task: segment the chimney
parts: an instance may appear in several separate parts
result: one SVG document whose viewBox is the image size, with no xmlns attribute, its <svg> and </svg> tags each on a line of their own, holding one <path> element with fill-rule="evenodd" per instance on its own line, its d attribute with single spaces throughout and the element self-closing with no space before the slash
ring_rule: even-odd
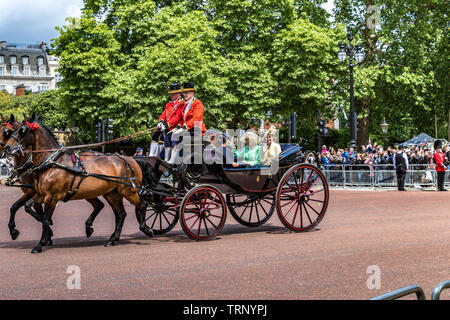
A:
<svg viewBox="0 0 450 320">
<path fill-rule="evenodd" d="M 25 94 L 25 88 L 24 84 L 19 84 L 21 85 L 16 86 L 15 91 L 16 91 L 15 95 L 18 97 L 20 96 L 24 96 Z"/>
<path fill-rule="evenodd" d="M 46 43 L 43 41 L 42 40 L 40 47 L 43 51 L 47 51 L 46 50 L 47 46 L 46 48 Z"/>
<path fill-rule="evenodd" d="M 6 49 L 6 41 L 0 41 L 0 49 Z"/>
</svg>

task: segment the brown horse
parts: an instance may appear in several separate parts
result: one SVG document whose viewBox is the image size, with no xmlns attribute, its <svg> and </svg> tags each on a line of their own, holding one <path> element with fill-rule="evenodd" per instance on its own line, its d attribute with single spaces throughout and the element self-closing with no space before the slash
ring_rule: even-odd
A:
<svg viewBox="0 0 450 320">
<path fill-rule="evenodd" d="M 42 248 L 51 238 L 52 234 L 50 223 L 57 202 L 62 201 L 88 199 L 104 196 L 113 209 L 116 225 L 115 230 L 105 245 L 112 246 L 119 240 L 126 213 L 123 204 L 123 197 L 135 206 L 135 213 L 139 223 L 139 227 L 147 236 L 152 237 L 154 233 L 145 223 L 145 202 L 138 196 L 138 188 L 142 179 L 142 173 L 138 164 L 133 158 L 114 155 L 93 157 L 84 161 L 85 170 L 76 172 L 68 169 L 72 166 L 70 156 L 59 148 L 57 141 L 52 132 L 37 119 L 33 119 L 29 121 L 24 121 L 15 134 L 8 139 L 4 148 L 8 154 L 15 155 L 20 152 L 32 152 L 34 169 L 33 176 L 34 189 L 38 192 L 26 203 L 26 207 L 30 209 L 35 203 L 44 204 L 43 223 L 43 231 L 39 244 L 33 248 L 32 253 L 42 252 Z"/>
<path fill-rule="evenodd" d="M 21 187 L 20 189 L 24 194 L 10 207 L 10 219 L 8 225 L 12 240 L 16 240 L 20 233 L 16 228 L 15 219 L 16 212 L 29 200 L 37 193 L 32 187 Z M 0 130 L 0 152 L 3 152 L 3 147 L 5 146 L 6 142 L 16 130 L 20 127 L 20 123 L 16 122 L 13 114 L 9 119 L 2 114 L 0 114 L 2 122 Z M 85 228 L 86 236 L 90 237 L 94 230 L 92 226 L 95 219 L 99 212 L 103 209 L 104 205 L 98 198 L 88 199 L 87 200 L 93 207 L 93 211 L 85 222 Z M 15 156 L 16 170 L 19 176 L 25 172 L 27 163 L 29 161 L 28 157 L 21 153 L 19 153 Z M 33 207 L 34 210 L 29 210 L 29 208 L 25 208 L 25 211 L 35 218 L 37 221 L 42 222 L 43 212 L 42 205 L 36 203 Z M 33 183 L 33 177 L 29 176 L 24 178 L 20 183 L 22 185 L 28 185 Z M 86 156 L 89 157 L 89 156 L 99 154 L 95 152 L 88 152 Z M 51 240 L 48 244 L 46 245 L 51 245 Z M 23 171 L 19 169 L 23 167 Z M 49 224 L 53 224 L 51 220 Z"/>
</svg>

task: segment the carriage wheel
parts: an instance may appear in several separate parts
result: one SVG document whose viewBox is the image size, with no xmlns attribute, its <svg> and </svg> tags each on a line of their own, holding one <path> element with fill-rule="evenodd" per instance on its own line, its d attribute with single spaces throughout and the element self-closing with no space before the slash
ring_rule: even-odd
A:
<svg viewBox="0 0 450 320">
<path fill-rule="evenodd" d="M 248 227 L 256 227 L 262 225 L 270 219 L 275 209 L 275 205 L 274 194 L 267 194 L 263 195 L 257 194 L 259 195 L 227 195 L 227 204 L 230 212 L 235 219 L 237 221 L 241 224 Z"/>
<path fill-rule="evenodd" d="M 154 203 L 148 204 L 146 208 L 146 220 L 150 228 L 152 228 L 156 235 L 161 235 L 166 233 L 170 231 L 175 226 L 178 221 L 179 217 L 179 199 L 172 197 L 166 197 L 161 200 Z"/>
<path fill-rule="evenodd" d="M 188 237 L 195 240 L 208 240 L 213 238 L 221 231 L 226 219 L 227 207 L 225 199 L 221 192 L 215 187 L 207 185 L 199 185 L 190 190 L 186 195 L 183 200 L 180 207 L 181 226 Z"/>
<path fill-rule="evenodd" d="M 329 200 L 329 191 L 328 184 L 320 169 L 312 165 L 306 164 L 300 164 L 293 167 L 286 172 L 279 183 L 276 195 L 276 206 L 278 215 L 282 223 L 289 229 L 298 232 L 311 230 L 320 223 L 326 212 Z"/>
</svg>

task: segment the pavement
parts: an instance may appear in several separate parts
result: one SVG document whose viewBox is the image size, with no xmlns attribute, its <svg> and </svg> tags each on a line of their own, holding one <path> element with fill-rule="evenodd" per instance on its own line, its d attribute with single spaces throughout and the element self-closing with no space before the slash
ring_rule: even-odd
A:
<svg viewBox="0 0 450 320">
<path fill-rule="evenodd" d="M 7 226 L 10 206 L 21 194 L 19 189 L 0 187 L 0 295 L 0 299 L 149 299 L 154 300 L 177 299 L 215 300 L 262 299 L 266 300 L 367 299 L 413 284 L 421 286 L 429 299 L 434 286 L 445 280 L 450 280 L 450 192 L 410 192 L 331 189 L 329 207 L 323 220 L 314 231 L 302 233 L 289 232 L 281 225 L 276 212 L 266 224 L 257 228 L 249 228 L 239 225 L 229 214 L 223 231 L 215 240 L 202 242 L 189 240 L 178 225 L 167 234 L 149 239 L 139 231 L 133 207 L 125 202 L 127 216 L 119 245 L 107 248 L 103 247 L 114 228 L 114 217 L 111 209 L 107 203 L 94 224 L 95 233 L 88 240 L 84 234 L 84 222 L 92 209 L 86 201 L 73 201 L 59 204 L 55 211 L 53 230 L 53 246 L 45 247 L 42 254 L 29 253 L 40 237 L 41 226 L 21 209 L 17 214 L 17 228 L 22 232 L 16 241 L 11 240 Z M 450 299 L 450 290 L 442 292 L 441 299 Z"/>
</svg>

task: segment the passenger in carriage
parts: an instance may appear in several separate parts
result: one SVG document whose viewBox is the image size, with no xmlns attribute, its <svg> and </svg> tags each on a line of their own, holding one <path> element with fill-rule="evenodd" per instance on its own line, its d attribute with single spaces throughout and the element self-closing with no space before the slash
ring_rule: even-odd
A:
<svg viewBox="0 0 450 320">
<path fill-rule="evenodd" d="M 261 151 L 261 146 L 258 145 L 258 137 L 255 133 L 251 132 L 247 132 L 245 135 L 245 147 L 240 150 L 235 150 L 235 158 L 238 160 L 232 164 L 233 167 L 252 166 L 257 165 L 261 163 L 260 157 Z"/>
<path fill-rule="evenodd" d="M 169 161 L 172 149 L 174 145 L 171 138 L 172 136 L 172 130 L 178 126 L 183 124 L 183 118 L 182 113 L 185 106 L 185 101 L 181 97 L 182 90 L 179 83 L 174 83 L 169 86 L 169 92 L 171 100 L 166 106 L 164 111 L 159 118 L 158 129 L 153 135 L 150 152 L 150 156 L 158 157 L 164 146 L 165 150 L 165 160 Z"/>
<path fill-rule="evenodd" d="M 281 147 L 278 143 L 274 141 L 275 127 L 276 126 L 271 126 L 268 131 L 266 135 L 266 143 L 263 147 L 263 151 L 262 164 L 267 165 L 265 166 L 270 166 L 274 159 L 278 159 L 281 152 Z"/>
</svg>

